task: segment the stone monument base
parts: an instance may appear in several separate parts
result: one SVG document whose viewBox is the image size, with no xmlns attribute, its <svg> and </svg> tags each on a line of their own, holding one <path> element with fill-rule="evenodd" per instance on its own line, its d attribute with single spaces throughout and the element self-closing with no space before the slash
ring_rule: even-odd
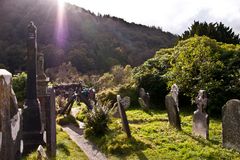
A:
<svg viewBox="0 0 240 160">
<path fill-rule="evenodd" d="M 38 146 L 44 143 L 43 140 L 43 132 L 41 123 L 40 106 L 38 99 L 34 99 L 32 100 L 27 99 L 24 105 L 23 114 L 23 133 L 24 149 L 23 153 L 28 153 L 32 151 L 37 149 Z"/>
</svg>

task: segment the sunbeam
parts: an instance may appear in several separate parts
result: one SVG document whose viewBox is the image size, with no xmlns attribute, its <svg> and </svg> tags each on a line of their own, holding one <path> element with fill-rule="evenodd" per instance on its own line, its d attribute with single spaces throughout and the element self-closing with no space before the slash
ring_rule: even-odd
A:
<svg viewBox="0 0 240 160">
<path fill-rule="evenodd" d="M 67 26 L 66 22 L 65 7 L 65 1 L 63 0 L 58 0 L 58 7 L 57 18 L 56 31 L 56 35 L 57 45 L 61 47 L 65 46 L 64 45 L 64 42 L 66 38 L 67 34 Z"/>
</svg>

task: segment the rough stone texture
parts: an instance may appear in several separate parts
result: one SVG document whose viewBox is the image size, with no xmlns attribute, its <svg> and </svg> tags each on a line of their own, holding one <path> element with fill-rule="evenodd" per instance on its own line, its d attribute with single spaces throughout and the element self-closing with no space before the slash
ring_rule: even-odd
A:
<svg viewBox="0 0 240 160">
<path fill-rule="evenodd" d="M 208 114 L 200 112 L 199 110 L 198 110 L 194 112 L 193 119 L 193 130 L 192 128 L 193 135 L 200 136 L 206 139 L 210 138 L 209 137 L 209 119 Z"/>
<path fill-rule="evenodd" d="M 121 99 L 120 103 L 121 103 L 125 111 L 126 110 L 130 107 L 130 101 L 131 101 L 130 97 L 126 96 L 122 99 Z M 118 107 L 118 102 L 116 102 L 115 104 L 114 102 L 113 109 L 113 114 L 112 112 L 113 117 L 118 118 L 120 118 L 120 115 Z"/>
<path fill-rule="evenodd" d="M 192 131 L 193 135 L 200 136 L 206 139 L 210 138 L 209 137 L 209 117 L 207 113 L 206 114 L 207 102 L 207 94 L 205 90 L 200 90 L 197 97 L 196 96 L 196 101 L 195 99 L 198 108 L 197 111 L 194 112 L 193 119 L 193 126 Z"/>
<path fill-rule="evenodd" d="M 233 100 L 230 100 L 223 106 L 222 111 L 222 137 L 223 147 L 230 148 L 234 149 L 240 152 L 240 100 L 236 99 L 231 99 Z"/>
<path fill-rule="evenodd" d="M 18 109 L 17 100 L 14 92 L 12 88 L 11 83 L 12 74 L 5 70 L 0 69 L 0 159 L 5 160 L 16 160 L 20 158 L 21 150 L 21 132 L 22 128 L 21 113 L 21 109 Z"/>
<path fill-rule="evenodd" d="M 125 97 L 121 99 L 121 103 L 123 106 L 126 111 L 130 106 L 130 104 L 131 100 L 130 97 L 126 96 Z"/>
<path fill-rule="evenodd" d="M 175 127 L 176 129 L 181 130 L 181 123 L 179 113 L 177 107 L 177 105 L 174 99 L 171 95 L 172 94 L 168 94 L 167 96 L 166 94 L 165 100 L 165 104 L 167 111 L 168 115 L 168 119 L 171 126 Z"/>
<path fill-rule="evenodd" d="M 0 73 L 0 116 L 1 121 L 0 130 L 2 133 L 1 147 L 0 154 L 2 159 L 5 160 L 9 160 L 13 159 L 12 154 L 12 145 L 11 140 L 12 142 L 11 135 L 11 126 L 9 125 L 10 117 L 10 83 L 12 75 L 8 72 L 5 70 L 1 70 Z"/>
<path fill-rule="evenodd" d="M 47 123 L 46 124 L 47 141 L 46 143 L 47 149 L 47 153 L 49 157 L 55 157 L 56 155 L 56 114 L 55 97 L 55 92 L 53 88 L 49 88 L 48 91 L 49 95 L 47 101 L 45 101 L 49 104 L 47 104 L 45 109 L 46 111 L 46 122 L 49 122 Z"/>
<path fill-rule="evenodd" d="M 118 109 L 119 110 L 122 122 L 123 129 L 127 135 L 128 138 L 131 138 L 131 132 L 129 127 L 129 123 L 128 122 L 126 113 L 121 103 L 121 99 L 120 95 L 117 95 Z"/>
<path fill-rule="evenodd" d="M 175 84 L 173 84 L 171 88 L 171 91 L 170 92 L 176 104 L 178 111 L 179 113 L 179 103 L 178 99 L 179 89 L 177 85 Z"/>
<path fill-rule="evenodd" d="M 148 92 L 147 94 L 143 88 L 140 88 L 139 92 L 139 96 L 138 101 L 143 110 L 147 110 L 145 111 L 149 110 L 150 102 L 150 97 Z"/>
</svg>

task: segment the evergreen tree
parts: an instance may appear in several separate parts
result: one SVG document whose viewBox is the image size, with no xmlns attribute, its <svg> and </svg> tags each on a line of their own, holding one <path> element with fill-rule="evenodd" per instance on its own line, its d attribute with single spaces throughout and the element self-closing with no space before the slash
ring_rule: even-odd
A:
<svg viewBox="0 0 240 160">
<path fill-rule="evenodd" d="M 226 27 L 222 22 L 218 23 L 211 23 L 195 21 L 194 22 L 188 30 L 186 31 L 179 37 L 181 41 L 182 40 L 187 39 L 194 36 L 195 34 L 199 36 L 203 36 L 203 35 L 207 36 L 220 42 L 231 44 L 239 44 L 240 42 L 239 36 L 238 34 L 236 35 L 230 27 Z"/>
</svg>

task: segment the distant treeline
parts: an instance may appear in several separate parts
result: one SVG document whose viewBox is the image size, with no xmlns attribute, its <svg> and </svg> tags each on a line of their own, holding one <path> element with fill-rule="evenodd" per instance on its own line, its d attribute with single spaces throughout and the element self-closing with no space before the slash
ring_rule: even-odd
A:
<svg viewBox="0 0 240 160">
<path fill-rule="evenodd" d="M 108 71 L 114 65 L 120 64 L 123 65 L 129 64 L 133 66 L 139 65 L 149 58 L 153 56 L 155 52 L 161 48 L 171 47 L 176 42 L 177 36 L 163 31 L 159 28 L 140 25 L 126 22 L 122 19 L 105 15 L 96 15 L 86 10 L 76 6 L 68 4 L 65 7 L 65 15 L 63 21 L 65 25 L 61 36 L 57 36 L 57 32 L 58 8 L 56 0 L 1 0 L 0 5 L 0 67 L 9 69 L 11 72 L 15 72 L 25 70 L 26 60 L 26 26 L 32 19 L 38 28 L 38 51 L 45 53 L 45 64 L 46 68 L 55 67 L 65 62 L 70 61 L 81 73 L 94 72 L 101 72 Z"/>
</svg>

